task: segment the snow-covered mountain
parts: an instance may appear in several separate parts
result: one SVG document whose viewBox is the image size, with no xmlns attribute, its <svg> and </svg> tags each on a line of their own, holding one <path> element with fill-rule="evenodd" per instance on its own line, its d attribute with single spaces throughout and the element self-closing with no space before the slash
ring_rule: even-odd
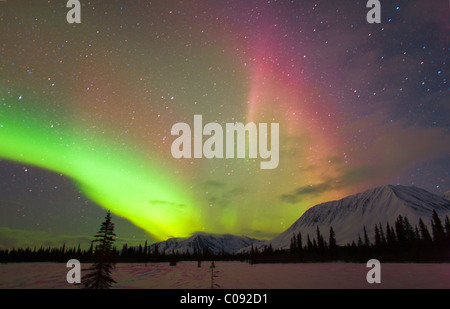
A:
<svg viewBox="0 0 450 309">
<path fill-rule="evenodd" d="M 284 232 L 269 242 L 275 248 L 289 249 L 293 234 L 301 232 L 304 245 L 308 233 L 312 241 L 316 236 L 317 225 L 327 242 L 331 225 L 336 235 L 337 244 L 344 245 L 357 240 L 359 233 L 363 238 L 363 230 L 365 226 L 369 237 L 373 241 L 374 225 L 381 223 L 384 230 L 388 221 L 391 227 L 399 215 L 406 216 L 413 227 L 421 217 L 425 224 L 430 225 L 431 217 L 434 209 L 443 221 L 446 215 L 450 215 L 450 201 L 420 188 L 388 185 L 370 190 L 336 201 L 320 204 L 308 210 L 290 227 Z"/>
<path fill-rule="evenodd" d="M 251 246 L 253 244 L 258 244 L 263 241 L 243 236 L 225 235 L 219 235 L 203 233 L 197 233 L 188 238 L 174 238 L 152 245 L 150 250 L 154 251 L 156 244 L 158 247 L 158 251 L 169 254 L 175 251 L 182 253 L 188 252 L 193 254 L 194 248 L 201 253 L 206 245 L 211 252 L 218 253 L 222 252 L 229 253 L 234 253 L 243 248 Z"/>
</svg>

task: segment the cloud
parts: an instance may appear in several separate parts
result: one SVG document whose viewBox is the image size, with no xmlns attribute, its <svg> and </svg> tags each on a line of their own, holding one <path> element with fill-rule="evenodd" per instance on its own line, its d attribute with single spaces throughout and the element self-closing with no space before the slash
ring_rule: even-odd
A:
<svg viewBox="0 0 450 309">
<path fill-rule="evenodd" d="M 450 136 L 441 128 L 428 128 L 420 126 L 406 126 L 400 121 L 396 124 L 379 124 L 379 113 L 373 117 L 359 120 L 343 129 L 344 133 L 352 132 L 355 127 L 360 128 L 362 143 L 357 142 L 349 145 L 346 151 L 351 159 L 351 164 L 346 164 L 342 161 L 336 160 L 338 175 L 316 184 L 303 186 L 293 191 L 280 196 L 281 200 L 293 204 L 297 203 L 306 197 L 316 197 L 328 191 L 363 186 L 387 185 L 390 180 L 400 173 L 421 162 L 428 162 L 442 158 L 450 154 Z"/>
<path fill-rule="evenodd" d="M 313 185 L 303 186 L 297 189 L 293 192 L 289 194 L 285 194 L 281 195 L 281 199 L 286 202 L 294 204 L 298 202 L 306 195 L 312 195 L 317 196 L 323 193 L 332 189 L 332 185 L 330 181 L 326 182 L 325 182 L 315 185 Z"/>
<path fill-rule="evenodd" d="M 313 185 L 302 186 L 290 193 L 281 195 L 280 198 L 285 202 L 293 204 L 300 202 L 305 197 L 317 197 L 329 191 L 355 187 L 360 184 L 375 183 L 380 176 L 384 176 L 383 171 L 380 171 L 378 167 L 374 165 L 363 164 L 361 165 L 344 170 L 338 177 L 330 178 L 321 183 Z"/>
</svg>

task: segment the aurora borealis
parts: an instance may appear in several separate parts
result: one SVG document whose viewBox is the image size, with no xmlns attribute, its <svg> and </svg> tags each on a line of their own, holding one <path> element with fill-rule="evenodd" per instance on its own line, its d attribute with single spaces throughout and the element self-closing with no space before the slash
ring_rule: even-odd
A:
<svg viewBox="0 0 450 309">
<path fill-rule="evenodd" d="M 269 238 L 282 232 L 312 206 L 388 183 L 419 186 L 439 194 L 450 189 L 447 182 L 450 150 L 448 88 L 448 3 L 442 1 L 382 1 L 382 24 L 367 24 L 366 1 L 226 1 L 222 0 L 148 1 L 82 1 L 82 23 L 67 24 L 65 1 L 12 1 L 0 2 L 0 239 L 0 247 L 17 245 L 27 233 L 44 234 L 36 242 L 61 235 L 89 237 L 95 232 L 106 208 L 122 219 L 123 237 L 145 238 L 163 240 L 173 236 L 186 236 L 198 231 Z M 202 115 L 205 123 L 280 123 L 280 165 L 275 170 L 260 170 L 260 159 L 176 160 L 171 156 L 172 126 L 180 121 L 193 125 L 194 115 Z"/>
</svg>

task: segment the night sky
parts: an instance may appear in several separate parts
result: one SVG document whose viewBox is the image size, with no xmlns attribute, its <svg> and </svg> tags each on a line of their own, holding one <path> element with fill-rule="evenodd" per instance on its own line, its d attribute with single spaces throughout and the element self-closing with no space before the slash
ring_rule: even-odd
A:
<svg viewBox="0 0 450 309">
<path fill-rule="evenodd" d="M 107 209 L 113 213 L 119 240 L 134 244 L 190 235 L 194 232 L 228 233 L 266 239 L 281 233 L 312 206 L 386 184 L 414 185 L 440 195 L 449 190 L 450 149 L 448 84 L 449 28 L 449 1 L 382 1 L 382 24 L 368 24 L 366 1 L 255 1 L 195 0 L 173 1 L 82 1 L 82 24 L 67 24 L 65 1 L 14 1 L 0 2 L 0 247 L 31 246 L 88 243 L 98 229 Z M 194 115 L 203 115 L 203 123 L 280 123 L 280 163 L 276 170 L 260 170 L 260 159 L 173 159 L 171 127 L 179 121 L 193 125 Z"/>
</svg>

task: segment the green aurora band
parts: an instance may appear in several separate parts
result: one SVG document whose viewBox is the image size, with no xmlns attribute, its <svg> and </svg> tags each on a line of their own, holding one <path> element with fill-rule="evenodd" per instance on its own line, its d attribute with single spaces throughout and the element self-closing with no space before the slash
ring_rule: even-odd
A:
<svg viewBox="0 0 450 309">
<path fill-rule="evenodd" d="M 117 215 L 122 216 L 158 239 L 165 239 L 171 236 L 186 236 L 201 229 L 200 220 L 189 193 L 177 181 L 168 178 L 160 168 L 144 159 L 139 154 L 126 152 L 123 148 L 118 146 L 123 143 L 108 143 L 104 137 L 100 140 L 95 136 L 83 136 L 83 131 L 73 125 L 51 125 L 54 114 L 47 112 L 41 112 L 22 103 L 18 103 L 16 99 L 0 106 L 0 158 L 34 166 L 65 175 L 73 180 L 78 189 L 90 199 Z"/>
</svg>

